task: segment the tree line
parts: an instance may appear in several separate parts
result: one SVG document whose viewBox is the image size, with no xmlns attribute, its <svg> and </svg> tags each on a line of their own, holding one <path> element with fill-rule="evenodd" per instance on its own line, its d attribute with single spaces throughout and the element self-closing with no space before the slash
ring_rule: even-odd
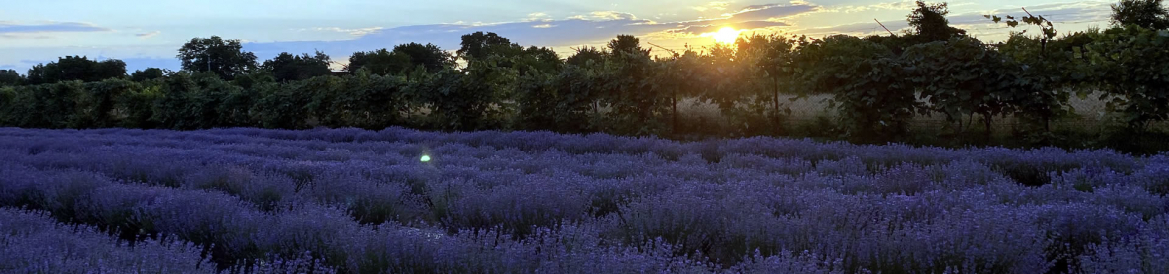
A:
<svg viewBox="0 0 1169 274">
<path fill-rule="evenodd" d="M 1021 123 L 1012 134 L 1044 145 L 1052 141 L 1052 121 L 1075 118 L 1068 99 L 1099 90 L 1128 133 L 1147 133 L 1152 123 L 1169 120 L 1169 14 L 1159 0 L 1125 0 L 1114 4 L 1111 27 L 1063 34 L 1044 16 L 986 16 L 988 21 L 1011 27 L 1035 26 L 1040 33 L 1015 32 L 1004 42 L 987 44 L 948 24 L 946 4 L 920 3 L 907 17 L 911 30 L 896 35 L 859 37 L 838 35 L 816 38 L 775 34 L 741 36 L 735 44 L 677 50 L 656 48 L 666 54 L 655 54 L 636 37 L 621 34 L 602 48 L 581 47 L 565 59 L 547 47 L 525 47 L 495 33 L 478 32 L 462 36 L 460 47 L 452 53 L 432 44 L 411 43 L 351 55 L 342 73 L 330 71 L 331 58 L 323 53 L 301 54 L 284 53 L 261 63 L 237 41 L 217 37 L 192 39 L 178 50 L 183 70 L 175 72 L 151 69 L 126 74 L 125 63 L 117 60 L 98 61 L 74 56 L 32 68 L 25 76 L 10 70 L 0 74 L 0 125 L 41 128 L 83 128 L 114 127 L 188 129 L 227 127 L 301 128 L 313 126 L 379 128 L 398 126 L 440 130 L 547 130 L 569 133 L 602 132 L 625 135 L 673 135 L 699 133 L 727 136 L 788 135 L 791 100 L 818 94 L 831 95 L 827 105 L 840 114 L 820 129 L 827 136 L 865 142 L 905 141 L 911 136 L 910 120 L 919 115 L 942 115 L 949 123 L 946 130 L 957 135 L 978 131 L 990 138 L 995 120 L 1011 117 Z M 686 97 L 716 104 L 729 125 L 720 132 L 703 132 L 702 121 L 680 120 L 678 107 Z"/>
</svg>

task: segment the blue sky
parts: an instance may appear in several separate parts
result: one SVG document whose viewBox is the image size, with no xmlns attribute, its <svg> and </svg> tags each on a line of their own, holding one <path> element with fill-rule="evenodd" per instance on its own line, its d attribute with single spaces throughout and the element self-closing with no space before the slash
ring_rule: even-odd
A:
<svg viewBox="0 0 1169 274">
<path fill-rule="evenodd" d="M 321 50 L 332 56 L 339 68 L 352 52 L 386 48 L 406 42 L 434 43 L 448 50 L 457 49 L 460 35 L 476 31 L 492 31 L 523 45 L 551 46 L 564 56 L 580 45 L 600 45 L 619 34 L 633 34 L 650 43 L 677 50 L 687 45 L 699 48 L 715 43 L 711 37 L 701 35 L 726 27 L 761 33 L 780 32 L 812 35 L 885 33 L 872 19 L 878 19 L 895 32 L 906 27 L 905 16 L 913 9 L 913 1 L 867 0 L 822 0 L 788 1 L 764 0 L 712 1 L 642 1 L 494 0 L 490 1 L 436 0 L 375 1 L 371 0 L 214 0 L 192 1 L 161 0 L 145 1 L 115 0 L 4 0 L 0 8 L 0 69 L 15 69 L 23 74 L 29 67 L 67 55 L 82 55 L 100 59 L 113 58 L 127 61 L 129 71 L 151 67 L 178 70 L 177 49 L 190 38 L 216 36 L 245 41 L 245 49 L 256 53 L 263 61 L 283 51 L 299 53 Z M 1022 7 L 1052 19 L 1062 33 L 1094 26 L 1107 27 L 1110 1 L 989 0 L 991 1 L 949 1 L 951 24 L 968 29 L 969 33 L 984 40 L 1002 40 L 1011 30 L 984 20 L 981 14 L 1023 14 Z"/>
</svg>

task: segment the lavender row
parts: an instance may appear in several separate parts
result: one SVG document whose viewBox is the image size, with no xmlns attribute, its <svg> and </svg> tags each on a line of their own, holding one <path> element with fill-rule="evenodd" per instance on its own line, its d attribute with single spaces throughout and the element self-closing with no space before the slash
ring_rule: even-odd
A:
<svg viewBox="0 0 1169 274">
<path fill-rule="evenodd" d="M 1017 150 L 994 148 L 961 150 L 938 148 L 919 148 L 900 145 L 855 145 L 843 142 L 819 143 L 808 140 L 778 139 L 761 137 L 688 143 L 641 137 L 626 137 L 601 134 L 577 135 L 564 135 L 547 132 L 508 132 L 486 131 L 459 133 L 437 133 L 394 127 L 378 131 L 354 129 L 276 130 L 241 128 L 183 132 L 159 130 L 111 129 L 79 131 L 65 130 L 0 129 L 0 135 L 48 137 L 52 135 L 76 136 L 80 134 L 88 136 L 112 135 L 118 137 L 143 137 L 156 140 L 163 139 L 174 141 L 178 146 L 202 143 L 241 143 L 262 142 L 270 144 L 281 141 L 319 141 L 330 143 L 396 142 L 434 146 L 446 144 L 459 144 L 474 147 L 488 146 L 499 150 L 512 149 L 526 152 L 556 150 L 575 154 L 592 153 L 653 154 L 672 159 L 691 153 L 699 152 L 712 159 L 729 154 L 751 154 L 779 158 L 792 157 L 814 161 L 826 159 L 839 160 L 848 157 L 856 157 L 867 163 L 890 165 L 906 162 L 924 164 L 943 163 L 961 159 L 970 159 L 996 166 L 1024 165 L 1061 171 L 1074 166 L 1101 165 L 1116 169 L 1127 169 L 1139 165 L 1139 160 L 1108 150 L 1081 151 L 1069 152 L 1057 149 Z"/>
<path fill-rule="evenodd" d="M 221 265 L 236 266 L 244 259 L 266 258 L 265 254 L 291 259 L 309 253 L 348 273 L 417 272 L 529 273 L 638 272 L 686 272 L 697 273 L 714 271 L 707 264 L 674 257 L 672 247 L 657 241 L 637 248 L 606 246 L 595 228 L 588 226 L 565 226 L 557 230 L 541 229 L 525 240 L 515 241 L 495 231 L 463 231 L 449 235 L 437 231 L 386 224 L 378 226 L 361 226 L 337 210 L 308 204 L 277 213 L 263 213 L 250 204 L 220 193 L 120 184 L 86 172 L 61 170 L 43 171 L 8 164 L 2 168 L 6 177 L 0 180 L 0 200 L 9 206 L 28 206 L 49 211 L 57 218 L 122 232 L 137 232 L 134 236 L 171 235 L 207 248 Z M 823 263 L 789 254 L 785 257 L 759 257 L 759 263 L 741 266 L 745 270 L 781 267 L 821 274 Z"/>
<path fill-rule="evenodd" d="M 82 273 L 93 274 L 108 273 L 113 274 L 136 273 L 283 273 L 315 271 L 315 273 L 332 273 L 308 256 L 288 260 L 280 258 L 271 258 L 249 267 L 232 267 L 217 271 L 217 266 L 203 257 L 201 247 L 171 238 L 167 240 L 144 239 L 133 242 L 118 239 L 91 226 L 61 224 L 46 212 L 21 210 L 10 208 L 0 208 L 0 273 Z"/>
<path fill-rule="evenodd" d="M 7 273 L 215 273 L 215 266 L 202 259 L 198 248 L 183 243 L 170 241 L 162 242 L 149 240 L 136 243 L 132 246 L 127 243 L 119 241 L 90 227 L 61 225 L 44 213 L 40 212 L 11 209 L 0 209 L 0 272 Z"/>
<path fill-rule="evenodd" d="M 453 166 L 476 168 L 480 170 L 535 172 L 554 169 L 566 169 L 584 176 L 601 179 L 635 176 L 646 173 L 687 175 L 706 180 L 721 180 L 728 174 L 752 173 L 757 177 L 772 173 L 782 173 L 796 176 L 810 172 L 833 172 L 835 167 L 844 167 L 844 172 L 868 173 L 905 163 L 936 165 L 962 160 L 979 162 L 1017 182 L 1034 185 L 1051 183 L 1051 172 L 1064 172 L 1080 168 L 1100 168 L 1125 173 L 1141 170 L 1148 163 L 1162 164 L 1167 162 L 1164 156 L 1148 158 L 1130 157 L 1107 151 L 1066 152 L 1050 150 L 1020 152 L 1000 149 L 953 151 L 949 150 L 806 143 L 799 141 L 767 139 L 751 139 L 702 144 L 682 144 L 657 140 L 646 141 L 641 143 L 673 145 L 680 152 L 671 154 L 660 150 L 633 154 L 622 154 L 618 145 L 603 153 L 579 154 L 570 150 L 529 151 L 485 146 L 481 143 L 499 143 L 508 140 L 526 140 L 523 135 L 540 133 L 466 133 L 477 136 L 491 136 L 499 142 L 490 142 L 468 140 L 464 143 L 418 140 L 424 138 L 403 138 L 395 142 L 353 143 L 332 143 L 321 141 L 285 141 L 236 135 L 218 136 L 219 132 L 190 132 L 103 130 L 68 133 L 52 132 L 32 137 L 37 131 L 10 134 L 11 148 L 35 154 L 57 151 L 82 151 L 73 155 L 44 155 L 45 161 L 64 161 L 68 157 L 89 157 L 110 152 L 134 155 L 153 155 L 157 158 L 188 159 L 202 163 L 248 164 L 253 169 L 327 169 L 331 167 L 309 166 L 325 163 L 352 165 L 355 161 L 368 166 L 387 165 L 409 170 L 419 168 L 417 156 L 435 152 L 433 165 L 449 169 Z M 791 150 L 788 156 L 772 157 L 765 152 L 778 148 Z M 697 158 L 717 165 L 678 163 Z M 395 133 L 396 128 L 380 132 L 356 131 L 361 134 Z M 291 176 L 310 177 L 314 175 L 290 170 Z M 620 138 L 608 136 L 588 136 L 602 140 Z M 606 147 L 612 142 L 596 142 L 595 147 Z M 259 131 L 279 136 L 281 131 Z M 581 139 L 573 136 L 560 136 L 559 139 Z M 480 172 L 470 170 L 471 176 L 478 176 Z M 1169 179 L 1155 184 L 1169 185 Z M 823 149 L 832 146 L 842 146 L 838 149 Z M 340 130 L 342 135 L 353 131 Z M 434 133 L 418 133 L 441 136 Z"/>
</svg>

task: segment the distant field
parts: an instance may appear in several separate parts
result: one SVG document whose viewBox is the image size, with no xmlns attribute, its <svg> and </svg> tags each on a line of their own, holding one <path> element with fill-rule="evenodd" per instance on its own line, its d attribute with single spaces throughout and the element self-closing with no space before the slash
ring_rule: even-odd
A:
<svg viewBox="0 0 1169 274">
<path fill-rule="evenodd" d="M 1169 157 L 1130 157 L 1109 151 L 1016 150 L 998 149 L 955 150 L 896 146 L 869 146 L 764 138 L 683 143 L 650 138 L 515 132 L 434 133 L 395 128 L 378 131 L 346 129 L 295 130 L 226 129 L 181 132 L 157 130 L 41 130 L 0 128 L 0 272 L 5 273 L 186 273 L 209 273 L 250 268 L 260 272 L 367 273 L 1140 273 L 1163 273 L 1169 262 Z"/>
</svg>

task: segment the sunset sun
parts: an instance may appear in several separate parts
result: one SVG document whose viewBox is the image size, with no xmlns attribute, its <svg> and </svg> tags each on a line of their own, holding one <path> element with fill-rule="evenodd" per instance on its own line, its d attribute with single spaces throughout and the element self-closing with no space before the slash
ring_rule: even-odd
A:
<svg viewBox="0 0 1169 274">
<path fill-rule="evenodd" d="M 709 36 L 713 38 L 716 42 L 726 44 L 734 44 L 739 35 L 742 30 L 736 30 L 730 27 L 724 27 L 717 31 L 703 36 Z"/>
</svg>

